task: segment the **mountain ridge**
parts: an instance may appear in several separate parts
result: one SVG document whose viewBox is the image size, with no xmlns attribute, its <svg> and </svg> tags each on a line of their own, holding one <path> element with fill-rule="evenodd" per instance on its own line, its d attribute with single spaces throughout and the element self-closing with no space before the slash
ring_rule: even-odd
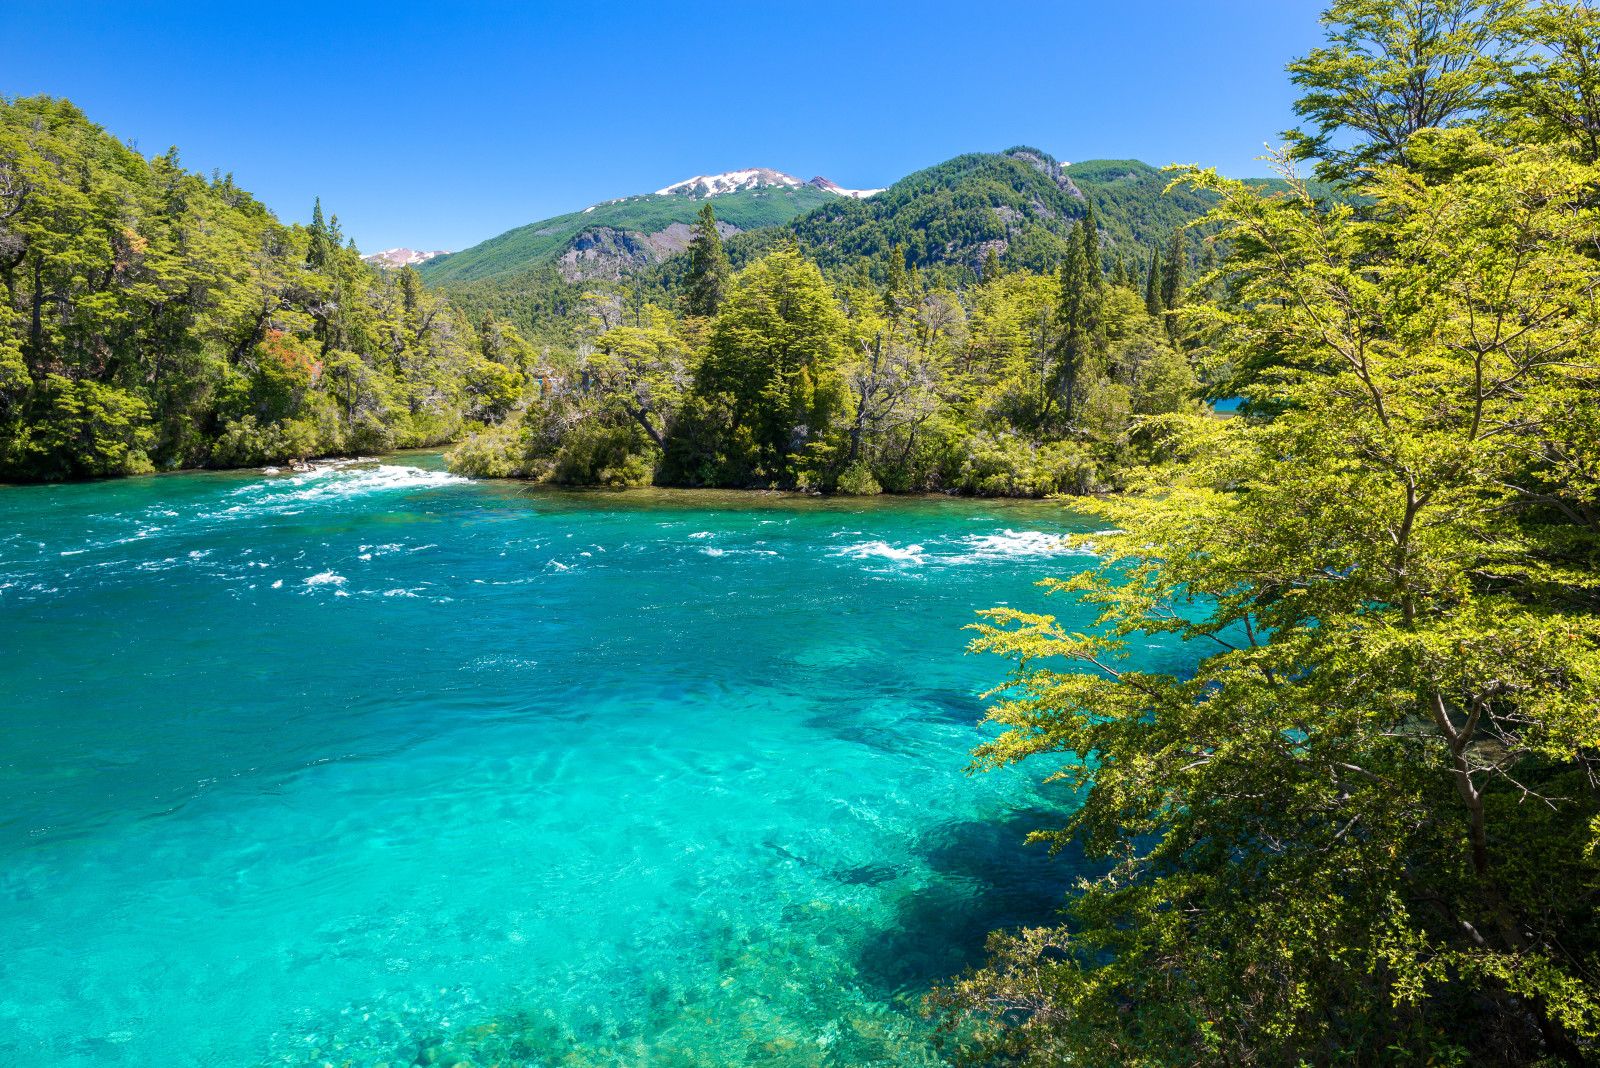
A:
<svg viewBox="0 0 1600 1068">
<path fill-rule="evenodd" d="M 408 265 L 418 265 L 438 257 L 452 254 L 450 250 L 421 251 L 401 247 L 364 255 L 360 259 L 371 264 L 396 268 Z"/>
<path fill-rule="evenodd" d="M 577 211 L 517 227 L 456 253 L 430 258 L 419 268 L 429 283 L 468 282 L 501 275 L 541 264 L 554 264 L 569 281 L 592 278 L 613 278 L 631 267 L 659 263 L 686 245 L 686 228 L 693 223 L 705 201 L 713 201 L 723 236 L 782 224 L 822 204 L 837 199 L 860 200 L 882 190 L 847 189 L 819 176 L 809 181 L 769 168 L 750 168 L 713 175 L 697 175 L 651 193 L 615 198 Z"/>
</svg>

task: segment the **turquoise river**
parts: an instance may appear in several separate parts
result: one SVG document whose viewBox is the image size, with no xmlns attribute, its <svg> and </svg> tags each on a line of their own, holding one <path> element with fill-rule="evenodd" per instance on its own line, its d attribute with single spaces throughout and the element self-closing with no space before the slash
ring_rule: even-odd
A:
<svg viewBox="0 0 1600 1068">
<path fill-rule="evenodd" d="M 974 610 L 993 604 L 1044 609 L 1036 579 L 1085 566 L 1052 536 L 1092 526 L 1055 503 L 942 499 L 847 499 L 660 490 L 568 492 L 451 477 L 433 453 L 283 472 L 187 473 L 66 486 L 0 487 L 0 1064 L 33 1066 L 500 1065 L 850 1065 L 938 1063 L 915 1004 L 932 983 L 978 961 L 989 928 L 1046 920 L 1084 865 L 1022 844 L 1072 802 L 1034 784 L 1039 768 L 966 777 L 986 690 L 1005 675 L 1002 660 L 962 655 Z M 1175 661 L 1181 651 L 1152 646 L 1143 662 Z"/>
</svg>

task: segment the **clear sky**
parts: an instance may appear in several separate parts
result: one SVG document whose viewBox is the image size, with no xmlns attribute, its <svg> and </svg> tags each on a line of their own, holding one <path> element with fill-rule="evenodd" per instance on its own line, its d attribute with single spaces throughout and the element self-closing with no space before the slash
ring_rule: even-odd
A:
<svg viewBox="0 0 1600 1068">
<path fill-rule="evenodd" d="M 189 169 L 229 171 L 284 219 L 307 221 L 316 195 L 365 252 L 394 247 L 461 249 L 512 227 L 624 195 L 650 191 L 694 174 L 765 165 L 806 178 L 820 174 L 848 187 L 877 187 L 961 153 L 1030 144 L 1066 160 L 1133 157 L 1154 164 L 1195 161 L 1241 177 L 1268 173 L 1255 157 L 1294 121 L 1284 63 L 1321 40 L 1315 0 L 1064 0 L 1054 3 L 643 2 L 617 3 L 190 3 L 0 0 L 0 93 L 62 95 L 149 156 L 176 144 Z"/>
</svg>

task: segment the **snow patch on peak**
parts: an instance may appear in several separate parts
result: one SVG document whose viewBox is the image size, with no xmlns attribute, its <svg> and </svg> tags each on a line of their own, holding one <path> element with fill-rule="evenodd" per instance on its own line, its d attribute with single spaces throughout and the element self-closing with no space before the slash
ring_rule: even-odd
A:
<svg viewBox="0 0 1600 1068">
<path fill-rule="evenodd" d="M 362 256 L 363 261 L 371 264 L 396 268 L 425 262 L 439 256 L 452 254 L 447 250 L 421 251 L 404 248 L 397 248 Z"/>
<path fill-rule="evenodd" d="M 698 175 L 656 191 L 656 195 L 716 196 L 741 190 L 769 187 L 795 188 L 806 184 L 796 177 L 767 168 L 750 168 L 713 175 Z"/>
</svg>

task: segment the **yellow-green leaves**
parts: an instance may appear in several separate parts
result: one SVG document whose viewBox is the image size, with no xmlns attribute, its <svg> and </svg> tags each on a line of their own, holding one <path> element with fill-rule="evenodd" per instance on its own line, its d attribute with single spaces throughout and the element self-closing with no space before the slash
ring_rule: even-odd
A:
<svg viewBox="0 0 1600 1068">
<path fill-rule="evenodd" d="M 975 754 L 979 768 L 1043 757 L 1039 771 L 1088 788 L 1083 803 L 1054 840 L 1076 839 L 1117 866 L 1071 902 L 1072 934 L 1049 967 L 1026 959 L 1039 934 L 999 939 L 995 967 L 949 993 L 945 1005 L 993 1013 L 995 1044 L 1031 1064 L 1424 1063 L 1430 1058 L 1509 1064 L 1588 1047 L 1600 1026 L 1600 933 L 1595 833 L 1600 765 L 1600 530 L 1595 511 L 1600 411 L 1596 172 L 1558 147 L 1500 148 L 1464 132 L 1430 132 L 1409 142 L 1418 170 L 1379 167 L 1366 185 L 1376 201 L 1364 211 L 1316 204 L 1302 189 L 1274 199 L 1200 171 L 1182 179 L 1217 195 L 1231 301 L 1186 309 L 1251 405 L 1243 419 L 1178 424 L 1190 462 L 1153 473 L 1136 496 L 1084 504 L 1118 532 L 1093 537 L 1099 565 L 1052 588 L 1098 611 L 1089 633 L 1068 634 L 1052 618 L 991 611 L 976 646 L 1020 661 L 991 718 L 1006 730 Z M 1193 647 L 1194 668 L 1182 678 L 1142 672 L 1128 652 L 1143 635 L 1178 634 Z M 1026 1018 L 995 1009 L 1023 978 L 1048 989 L 1049 1011 Z"/>
</svg>

